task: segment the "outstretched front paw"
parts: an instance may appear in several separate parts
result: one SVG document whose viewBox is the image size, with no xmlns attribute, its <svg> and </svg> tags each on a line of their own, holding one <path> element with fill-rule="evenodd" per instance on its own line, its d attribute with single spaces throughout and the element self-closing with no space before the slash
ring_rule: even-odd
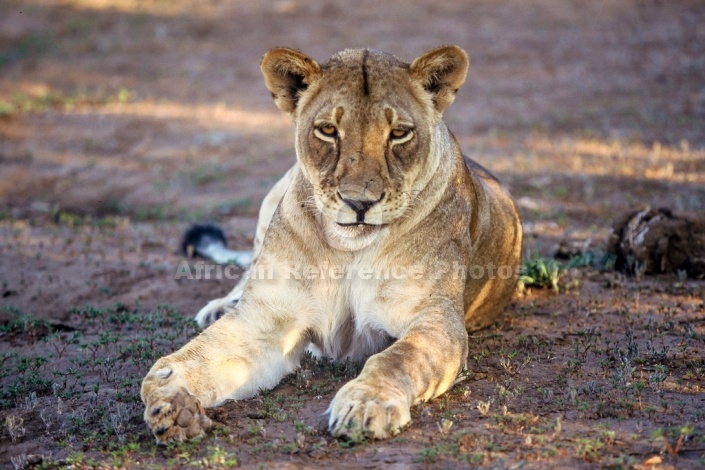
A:
<svg viewBox="0 0 705 470">
<path fill-rule="evenodd" d="M 337 393 L 328 410 L 330 414 L 329 423 L 329 430 L 335 437 L 354 437 L 364 435 L 377 439 L 386 439 L 395 435 L 411 421 L 408 399 L 404 393 L 379 385 L 367 383 L 360 379 L 355 379 L 348 383 Z"/>
<path fill-rule="evenodd" d="M 142 397 L 146 407 L 144 414 L 144 418 L 159 444 L 165 444 L 172 441 L 182 441 L 201 436 L 212 426 L 212 422 L 207 416 L 204 409 L 199 400 L 186 389 L 177 377 L 172 376 L 173 370 L 166 368 L 148 373 L 142 387 Z"/>
</svg>

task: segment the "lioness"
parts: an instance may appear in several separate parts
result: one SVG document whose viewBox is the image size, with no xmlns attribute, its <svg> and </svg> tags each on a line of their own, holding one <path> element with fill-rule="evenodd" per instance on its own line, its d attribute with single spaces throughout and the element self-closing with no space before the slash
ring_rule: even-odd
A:
<svg viewBox="0 0 705 470">
<path fill-rule="evenodd" d="M 335 437 L 364 432 L 375 438 L 390 438 L 410 422 L 410 405 L 445 392 L 465 365 L 468 348 L 468 330 L 490 325 L 507 304 L 515 288 L 522 236 L 521 225 L 511 198 L 485 169 L 463 156 L 457 142 L 442 120 L 442 112 L 450 105 L 467 74 L 468 55 L 456 45 L 432 49 L 409 64 L 389 54 L 368 50 L 345 50 L 322 65 L 292 48 L 275 48 L 264 55 L 260 67 L 277 106 L 294 118 L 297 162 L 268 197 L 259 228 L 266 227 L 266 237 L 258 242 L 249 278 L 240 285 L 241 298 L 222 317 L 178 351 L 158 360 L 142 382 L 141 397 L 146 406 L 144 417 L 159 443 L 202 435 L 212 425 L 203 408 L 218 405 L 229 399 L 245 399 L 273 386 L 297 367 L 304 351 L 311 345 L 328 358 L 368 358 L 360 375 L 339 390 L 329 407 L 329 430 Z"/>
</svg>

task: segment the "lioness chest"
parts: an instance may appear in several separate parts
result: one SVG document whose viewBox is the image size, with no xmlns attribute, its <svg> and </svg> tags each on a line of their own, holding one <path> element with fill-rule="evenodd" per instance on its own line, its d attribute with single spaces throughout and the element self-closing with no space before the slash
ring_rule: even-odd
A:
<svg viewBox="0 0 705 470">
<path fill-rule="evenodd" d="M 403 335 L 417 305 L 430 294 L 431 285 L 424 277 L 425 269 L 417 264 L 390 263 L 383 257 L 375 256 L 371 249 L 369 253 L 358 254 L 353 258 L 338 262 L 315 263 L 302 267 L 279 267 L 278 272 L 286 272 L 285 279 L 278 283 L 279 287 L 274 294 L 291 309 L 293 301 L 300 315 L 314 318 L 315 327 L 311 329 L 310 341 L 325 356 L 337 359 L 343 358 L 362 359 L 382 350 L 389 346 L 393 340 Z"/>
</svg>

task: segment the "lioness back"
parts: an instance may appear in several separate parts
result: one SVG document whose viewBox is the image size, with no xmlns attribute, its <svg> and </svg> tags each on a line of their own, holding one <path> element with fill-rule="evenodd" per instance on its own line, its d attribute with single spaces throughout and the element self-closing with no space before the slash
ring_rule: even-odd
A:
<svg viewBox="0 0 705 470">
<path fill-rule="evenodd" d="M 477 217 L 485 217 L 490 221 L 491 231 L 478 231 L 480 221 L 475 217 L 470 220 L 470 238 L 486 248 L 477 251 L 473 260 L 467 270 L 466 288 L 464 297 L 466 306 L 465 315 L 466 328 L 470 331 L 486 327 L 495 321 L 510 300 L 514 291 L 521 266 L 520 262 L 523 234 L 520 219 L 512 199 L 496 178 L 486 169 L 468 157 L 463 157 L 469 172 L 472 188 L 479 186 L 484 190 L 479 192 L 473 191 L 476 207 L 479 208 Z M 483 284 L 476 282 L 480 278 L 485 278 L 487 283 Z M 486 299 L 496 299 L 490 303 Z"/>
</svg>

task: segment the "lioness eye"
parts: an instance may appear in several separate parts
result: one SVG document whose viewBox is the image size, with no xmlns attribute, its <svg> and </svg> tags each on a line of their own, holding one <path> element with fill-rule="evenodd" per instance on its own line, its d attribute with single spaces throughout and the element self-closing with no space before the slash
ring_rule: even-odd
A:
<svg viewBox="0 0 705 470">
<path fill-rule="evenodd" d="M 320 132 L 325 135 L 328 136 L 332 137 L 336 135 L 337 131 L 336 127 L 332 125 L 328 124 L 319 127 Z"/>
<path fill-rule="evenodd" d="M 396 128 L 391 130 L 390 137 L 393 139 L 401 139 L 409 135 L 411 131 L 409 129 L 403 128 Z"/>
</svg>

